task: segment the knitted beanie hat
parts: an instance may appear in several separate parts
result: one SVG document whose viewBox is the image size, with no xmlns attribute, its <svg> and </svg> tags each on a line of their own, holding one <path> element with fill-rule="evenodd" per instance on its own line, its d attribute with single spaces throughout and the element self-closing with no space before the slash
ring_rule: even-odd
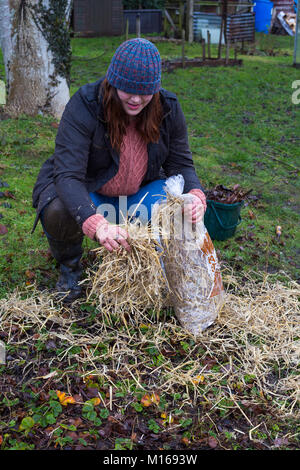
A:
<svg viewBox="0 0 300 470">
<path fill-rule="evenodd" d="M 121 90 L 127 93 L 139 95 L 152 95 L 159 91 L 160 87 L 161 73 L 161 61 L 159 52 L 155 45 L 146 39 L 138 38 L 134 38 L 126 41 L 119 46 L 114 55 L 107 72 L 106 77 L 109 83 L 116 88 Z"/>
</svg>

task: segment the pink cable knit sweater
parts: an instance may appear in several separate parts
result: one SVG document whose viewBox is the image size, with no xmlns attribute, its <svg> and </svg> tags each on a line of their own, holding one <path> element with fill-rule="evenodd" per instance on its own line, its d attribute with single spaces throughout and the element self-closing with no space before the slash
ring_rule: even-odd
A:
<svg viewBox="0 0 300 470">
<path fill-rule="evenodd" d="M 117 174 L 97 191 L 102 195 L 111 196 L 130 195 L 135 194 L 139 190 L 147 169 L 148 160 L 147 145 L 135 128 L 134 123 L 132 123 L 127 127 L 127 132 L 123 140 L 123 144 L 121 147 L 119 168 Z M 88 218 L 83 224 L 82 229 L 84 234 L 90 238 L 94 239 L 97 227 L 101 222 L 106 223 L 105 218 L 100 214 L 95 214 Z M 194 189 L 189 192 L 196 195 L 206 207 L 206 201 L 204 193 L 199 189 Z"/>
<path fill-rule="evenodd" d="M 131 195 L 136 193 L 139 189 L 147 170 L 148 159 L 147 146 L 141 135 L 137 132 L 133 122 L 127 127 L 127 132 L 123 140 L 123 144 L 121 147 L 119 168 L 116 175 L 104 185 L 100 188 L 99 193 L 108 196 Z"/>
</svg>

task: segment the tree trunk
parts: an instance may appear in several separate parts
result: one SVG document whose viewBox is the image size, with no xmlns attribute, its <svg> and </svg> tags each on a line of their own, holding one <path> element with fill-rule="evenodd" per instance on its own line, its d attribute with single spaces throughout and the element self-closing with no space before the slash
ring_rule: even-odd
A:
<svg viewBox="0 0 300 470">
<path fill-rule="evenodd" d="M 68 29 L 72 0 L 0 0 L 0 38 L 6 73 L 7 99 L 7 109 L 11 114 L 16 115 L 23 113 L 28 115 L 47 114 L 60 118 L 69 98 L 69 88 L 68 84 L 69 78 L 71 53 L 70 40 Z"/>
</svg>

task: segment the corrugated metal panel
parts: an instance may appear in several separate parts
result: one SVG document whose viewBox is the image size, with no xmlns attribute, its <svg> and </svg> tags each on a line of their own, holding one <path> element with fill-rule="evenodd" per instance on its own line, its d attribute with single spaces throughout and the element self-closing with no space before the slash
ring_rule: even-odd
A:
<svg viewBox="0 0 300 470">
<path fill-rule="evenodd" d="M 162 32 L 162 11 L 157 9 L 147 9 L 143 10 L 124 10 L 124 25 L 126 25 L 127 18 L 129 22 L 129 34 L 136 34 L 136 18 L 138 14 L 140 14 L 141 28 L 141 34 L 160 33 Z"/>
<path fill-rule="evenodd" d="M 227 21 L 226 35 L 227 39 L 231 42 L 245 41 L 254 42 L 255 38 L 255 13 L 250 12 L 246 13 L 236 14 L 228 16 Z"/>
<path fill-rule="evenodd" d="M 246 41 L 253 42 L 255 38 L 255 15 L 252 11 L 248 13 L 240 13 L 227 16 L 226 36 L 231 42 Z M 200 40 L 203 36 L 205 40 L 207 36 L 207 30 L 209 30 L 211 34 L 211 43 L 218 43 L 219 39 L 222 17 L 214 13 L 194 12 L 194 17 L 193 28 L 195 41 Z M 223 44 L 224 40 L 222 40 Z"/>
<path fill-rule="evenodd" d="M 194 20 L 194 27 L 198 25 L 199 23 L 209 25 L 207 24 L 213 25 L 220 26 L 221 22 L 221 16 L 218 15 L 214 13 L 200 12 L 194 12 L 193 16 Z"/>
<path fill-rule="evenodd" d="M 214 13 L 198 12 L 194 12 L 193 19 L 193 26 L 194 40 L 197 41 L 201 40 L 202 38 L 207 39 L 207 31 L 209 31 L 211 35 L 211 43 L 216 45 L 219 41 L 222 17 Z M 224 36 L 221 42 L 224 43 Z"/>
</svg>

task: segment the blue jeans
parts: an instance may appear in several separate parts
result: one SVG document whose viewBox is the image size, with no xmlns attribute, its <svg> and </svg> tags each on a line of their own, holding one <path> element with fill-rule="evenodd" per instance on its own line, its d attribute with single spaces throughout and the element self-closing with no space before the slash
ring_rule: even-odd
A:
<svg viewBox="0 0 300 470">
<path fill-rule="evenodd" d="M 129 196 L 112 197 L 104 196 L 96 192 L 89 193 L 92 200 L 97 208 L 97 213 L 101 213 L 105 217 L 108 222 L 116 224 L 123 223 L 125 218 L 128 216 L 134 221 L 137 217 L 143 225 L 151 221 L 152 210 L 155 203 L 158 203 L 167 197 L 163 188 L 165 180 L 156 180 L 142 187 L 136 194 Z M 40 213 L 40 220 L 46 235 L 49 240 L 53 240 L 53 238 L 46 230 L 44 218 L 44 213 L 47 206 L 45 206 Z M 61 217 L 64 221 L 65 214 L 64 212 Z M 144 196 L 144 198 L 140 206 L 139 203 Z M 139 206 L 135 212 L 135 210 L 138 205 Z M 70 221 L 66 222 L 70 225 Z"/>
<path fill-rule="evenodd" d="M 106 218 L 108 222 L 115 224 L 123 223 L 127 216 L 133 220 L 137 218 L 139 219 L 141 223 L 145 224 L 151 220 L 152 211 L 154 204 L 166 199 L 166 195 L 164 189 L 165 179 L 161 180 L 156 180 L 140 188 L 138 192 L 129 196 L 121 196 L 111 197 L 102 195 L 96 192 L 89 193 L 90 196 L 97 208 L 97 213 L 101 214 Z M 139 204 L 142 199 L 141 205 Z"/>
</svg>

